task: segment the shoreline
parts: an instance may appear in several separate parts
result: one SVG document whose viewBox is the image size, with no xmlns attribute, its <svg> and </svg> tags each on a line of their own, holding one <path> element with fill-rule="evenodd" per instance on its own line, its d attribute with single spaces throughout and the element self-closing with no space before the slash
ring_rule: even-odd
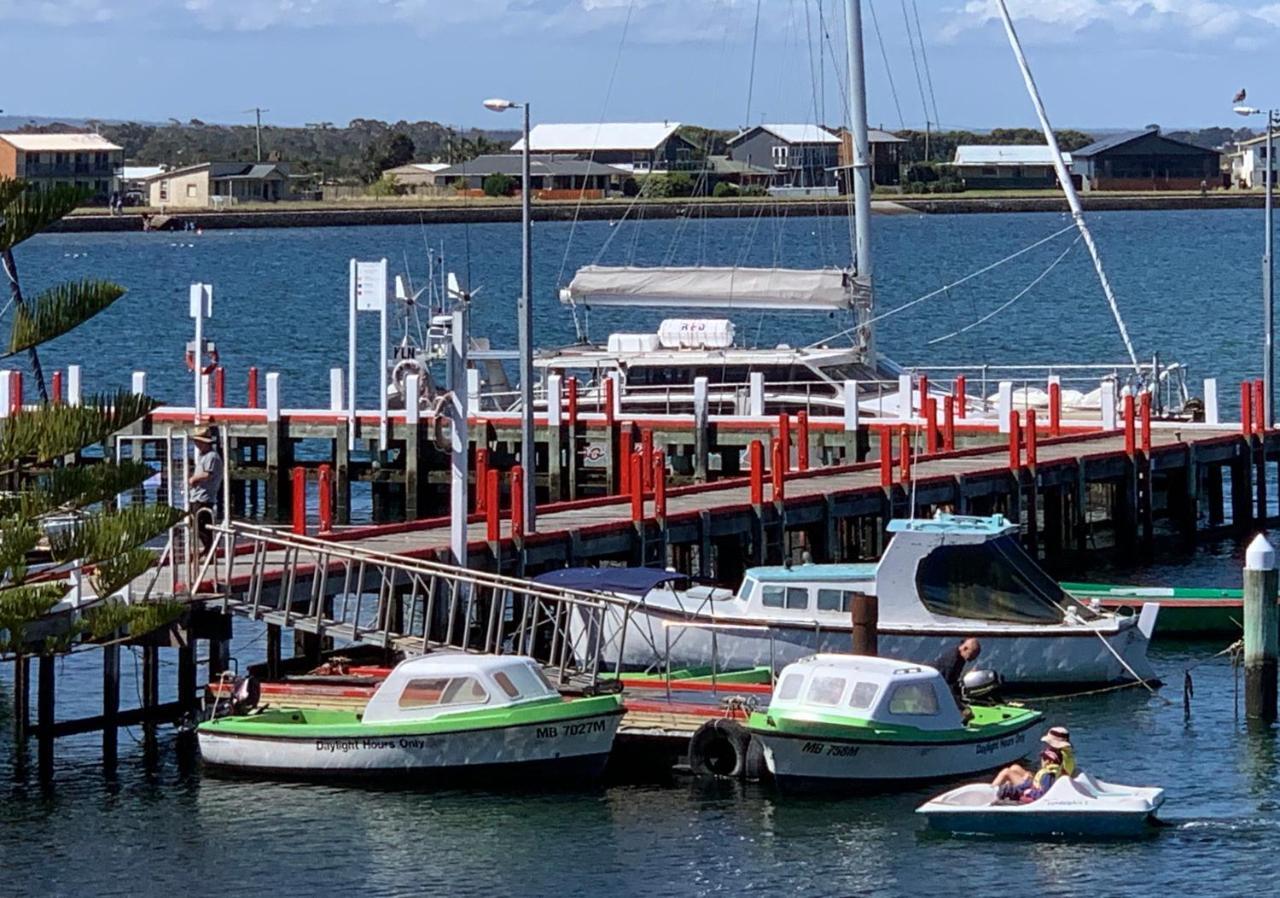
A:
<svg viewBox="0 0 1280 898">
<path fill-rule="evenodd" d="M 224 211 L 194 210 L 168 212 L 170 222 L 191 221 L 199 229 L 338 227 L 377 225 L 519 222 L 521 213 L 518 202 L 469 202 L 336 206 L 280 204 L 274 207 Z M 617 220 L 625 214 L 638 218 L 676 219 L 681 217 L 726 218 L 797 215 L 846 216 L 848 209 L 848 198 L 808 200 L 724 199 L 666 200 L 635 203 L 625 200 L 585 201 L 546 201 L 533 204 L 533 216 L 535 221 Z M 1000 196 L 930 195 L 873 198 L 872 209 L 877 214 L 970 214 L 1024 212 L 1067 212 L 1067 202 L 1059 194 Z M 1262 209 L 1265 201 L 1262 193 L 1234 192 L 1213 194 L 1085 194 L 1080 197 L 1085 211 L 1169 211 L 1215 209 Z M 116 216 L 94 210 L 70 215 L 48 231 L 75 233 L 142 231 L 144 210 L 131 210 Z"/>
</svg>

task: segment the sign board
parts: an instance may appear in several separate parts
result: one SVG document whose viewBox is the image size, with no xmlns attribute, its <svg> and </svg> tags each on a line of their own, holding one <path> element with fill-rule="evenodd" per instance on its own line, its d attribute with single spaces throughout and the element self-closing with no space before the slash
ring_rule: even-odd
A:
<svg viewBox="0 0 1280 898">
<path fill-rule="evenodd" d="M 194 319 L 203 318 L 210 318 L 212 314 L 212 284 L 191 284 L 189 297 L 189 316 Z"/>
<path fill-rule="evenodd" d="M 385 260 L 375 262 L 357 262 L 355 268 L 355 298 L 357 311 L 385 311 L 387 300 L 387 264 Z"/>
</svg>

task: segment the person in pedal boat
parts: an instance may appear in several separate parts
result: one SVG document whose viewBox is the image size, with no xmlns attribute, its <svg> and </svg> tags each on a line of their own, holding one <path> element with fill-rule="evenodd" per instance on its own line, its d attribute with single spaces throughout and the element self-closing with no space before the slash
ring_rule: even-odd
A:
<svg viewBox="0 0 1280 898">
<path fill-rule="evenodd" d="M 1047 745 L 1040 753 L 1040 767 L 1030 781 L 1012 795 L 1006 795 L 1002 792 L 1001 797 L 1015 798 L 1021 803 L 1030 803 L 1042 797 L 1059 777 L 1064 775 L 1062 754 L 1060 750 Z"/>
<path fill-rule="evenodd" d="M 963 721 L 966 725 L 973 715 L 971 709 L 964 703 L 962 689 L 962 679 L 964 667 L 971 661 L 976 661 L 981 653 L 981 646 L 978 639 L 969 636 L 953 649 L 940 656 L 934 665 L 950 689 L 957 706 L 961 713 Z"/>
<path fill-rule="evenodd" d="M 1035 775 L 1019 764 L 1013 764 L 1001 770 L 991 784 L 996 787 L 1001 798 L 1019 800 L 1033 787 L 1040 772 L 1048 769 L 1040 794 L 1052 784 L 1053 779 L 1060 775 L 1074 776 L 1076 769 L 1075 756 L 1068 729 L 1064 726 L 1056 725 L 1049 729 L 1041 739 L 1045 746 L 1040 755 L 1040 766 Z"/>
</svg>

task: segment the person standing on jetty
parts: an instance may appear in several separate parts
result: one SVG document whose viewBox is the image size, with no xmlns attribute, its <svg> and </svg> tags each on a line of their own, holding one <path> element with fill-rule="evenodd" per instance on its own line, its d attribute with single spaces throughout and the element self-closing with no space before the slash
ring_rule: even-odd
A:
<svg viewBox="0 0 1280 898">
<path fill-rule="evenodd" d="M 188 508 L 194 518 L 197 537 L 201 548 L 201 557 L 207 555 L 213 542 L 211 527 L 216 517 L 216 507 L 224 475 L 224 462 L 216 447 L 216 437 L 212 428 L 207 425 L 199 425 L 191 435 L 196 447 L 195 472 L 188 478 Z"/>
</svg>

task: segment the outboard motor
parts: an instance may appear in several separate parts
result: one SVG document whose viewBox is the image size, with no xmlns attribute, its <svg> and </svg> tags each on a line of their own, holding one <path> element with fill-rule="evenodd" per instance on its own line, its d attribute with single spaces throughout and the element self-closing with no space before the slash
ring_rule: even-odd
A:
<svg viewBox="0 0 1280 898">
<path fill-rule="evenodd" d="M 1002 679 L 996 671 L 986 669 L 970 670 L 962 679 L 962 691 L 965 698 L 971 701 L 989 700 L 995 697 L 1002 685 Z"/>
</svg>

